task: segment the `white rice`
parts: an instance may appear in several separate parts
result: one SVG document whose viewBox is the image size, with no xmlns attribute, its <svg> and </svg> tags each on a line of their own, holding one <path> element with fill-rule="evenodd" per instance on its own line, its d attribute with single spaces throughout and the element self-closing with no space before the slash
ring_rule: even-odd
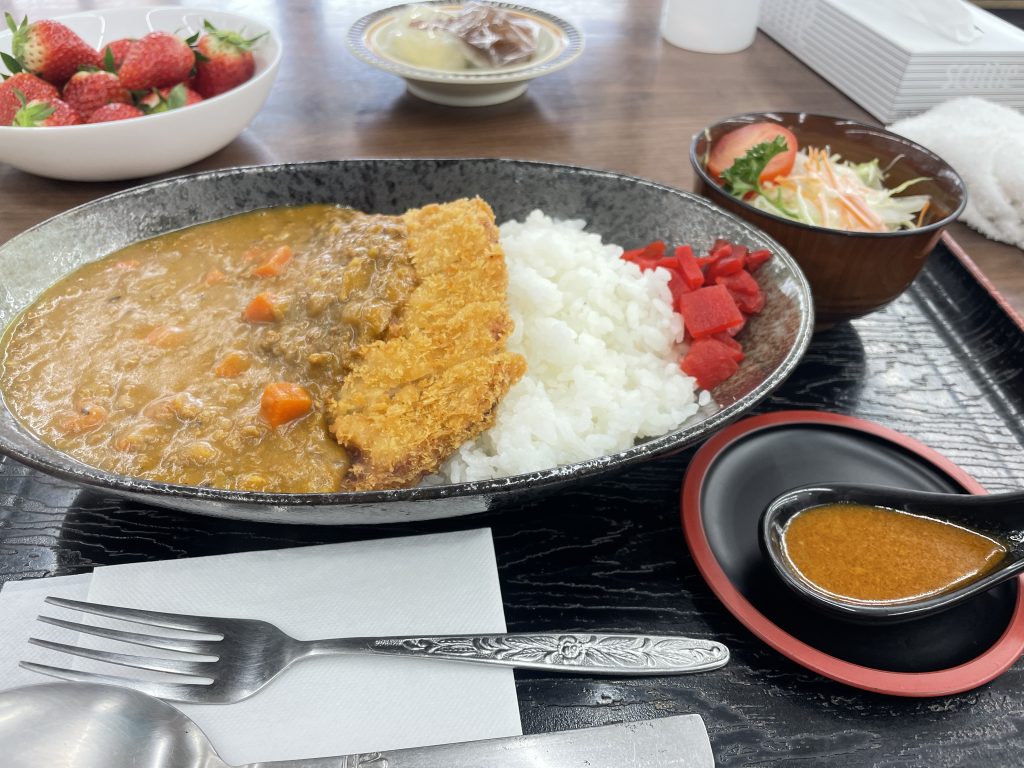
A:
<svg viewBox="0 0 1024 768">
<path fill-rule="evenodd" d="M 630 448 L 636 439 L 668 433 L 696 412 L 695 382 L 678 369 L 678 352 L 683 333 L 682 320 L 672 310 L 666 270 L 640 271 L 637 266 L 621 259 L 622 247 L 602 243 L 599 235 L 584 232 L 585 221 L 555 221 L 536 210 L 523 222 L 510 221 L 499 227 L 509 273 L 509 303 L 515 327 L 507 348 L 526 357 L 529 370 L 499 404 L 495 426 L 463 447 L 441 469 L 448 482 L 464 482 L 518 474 L 586 460 Z"/>
</svg>

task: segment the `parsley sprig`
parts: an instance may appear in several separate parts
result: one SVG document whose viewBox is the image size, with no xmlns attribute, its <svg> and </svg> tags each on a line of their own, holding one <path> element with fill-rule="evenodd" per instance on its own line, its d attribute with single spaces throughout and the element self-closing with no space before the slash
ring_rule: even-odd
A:
<svg viewBox="0 0 1024 768">
<path fill-rule="evenodd" d="M 773 157 L 788 150 L 788 145 L 784 136 L 778 135 L 771 141 L 763 142 L 754 146 L 722 173 L 723 184 L 727 192 L 741 199 L 749 192 L 755 192 L 786 216 L 795 217 L 795 213 L 786 208 L 782 201 L 781 190 L 777 190 L 774 196 L 764 189 L 760 182 L 760 176 Z"/>
<path fill-rule="evenodd" d="M 721 173 L 727 191 L 734 196 L 741 197 L 747 193 L 753 191 L 763 194 L 760 182 L 760 176 L 771 160 L 777 155 L 787 151 L 788 147 L 786 140 L 783 136 L 778 135 L 771 141 L 763 142 L 752 147 L 741 157 L 735 160 L 732 166 Z"/>
</svg>

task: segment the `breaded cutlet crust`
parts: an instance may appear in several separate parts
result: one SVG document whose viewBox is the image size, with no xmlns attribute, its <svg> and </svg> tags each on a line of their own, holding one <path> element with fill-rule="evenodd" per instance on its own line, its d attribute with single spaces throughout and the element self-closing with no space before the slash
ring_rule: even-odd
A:
<svg viewBox="0 0 1024 768">
<path fill-rule="evenodd" d="M 437 469 L 459 446 L 494 425 L 496 405 L 527 369 L 524 357 L 506 352 L 506 341 L 514 326 L 507 309 L 507 272 L 492 209 L 478 198 L 409 210 L 402 218 L 407 228 L 408 246 L 418 282 L 385 339 L 365 346 L 330 407 L 332 433 L 353 459 L 344 484 L 349 490 L 374 490 L 412 486 Z"/>
</svg>

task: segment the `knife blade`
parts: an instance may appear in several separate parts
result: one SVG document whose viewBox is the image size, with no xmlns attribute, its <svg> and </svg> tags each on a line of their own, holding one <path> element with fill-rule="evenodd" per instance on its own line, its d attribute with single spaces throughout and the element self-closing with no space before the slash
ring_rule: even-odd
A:
<svg viewBox="0 0 1024 768">
<path fill-rule="evenodd" d="M 714 759 L 705 724 L 699 715 L 690 714 L 549 733 L 518 736 L 346 756 L 286 761 L 255 763 L 247 768 L 714 768 Z"/>
</svg>

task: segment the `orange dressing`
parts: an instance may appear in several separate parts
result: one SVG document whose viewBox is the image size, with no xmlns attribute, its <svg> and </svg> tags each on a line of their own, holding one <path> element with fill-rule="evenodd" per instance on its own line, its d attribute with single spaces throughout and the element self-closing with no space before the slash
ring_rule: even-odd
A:
<svg viewBox="0 0 1024 768">
<path fill-rule="evenodd" d="M 993 569 L 1006 555 L 1005 547 L 993 539 L 948 523 L 884 508 L 847 503 L 820 506 L 799 513 L 788 523 L 783 533 L 783 542 L 788 559 L 804 579 L 818 588 L 838 597 L 860 602 L 904 602 L 945 592 L 981 577 Z"/>
</svg>

